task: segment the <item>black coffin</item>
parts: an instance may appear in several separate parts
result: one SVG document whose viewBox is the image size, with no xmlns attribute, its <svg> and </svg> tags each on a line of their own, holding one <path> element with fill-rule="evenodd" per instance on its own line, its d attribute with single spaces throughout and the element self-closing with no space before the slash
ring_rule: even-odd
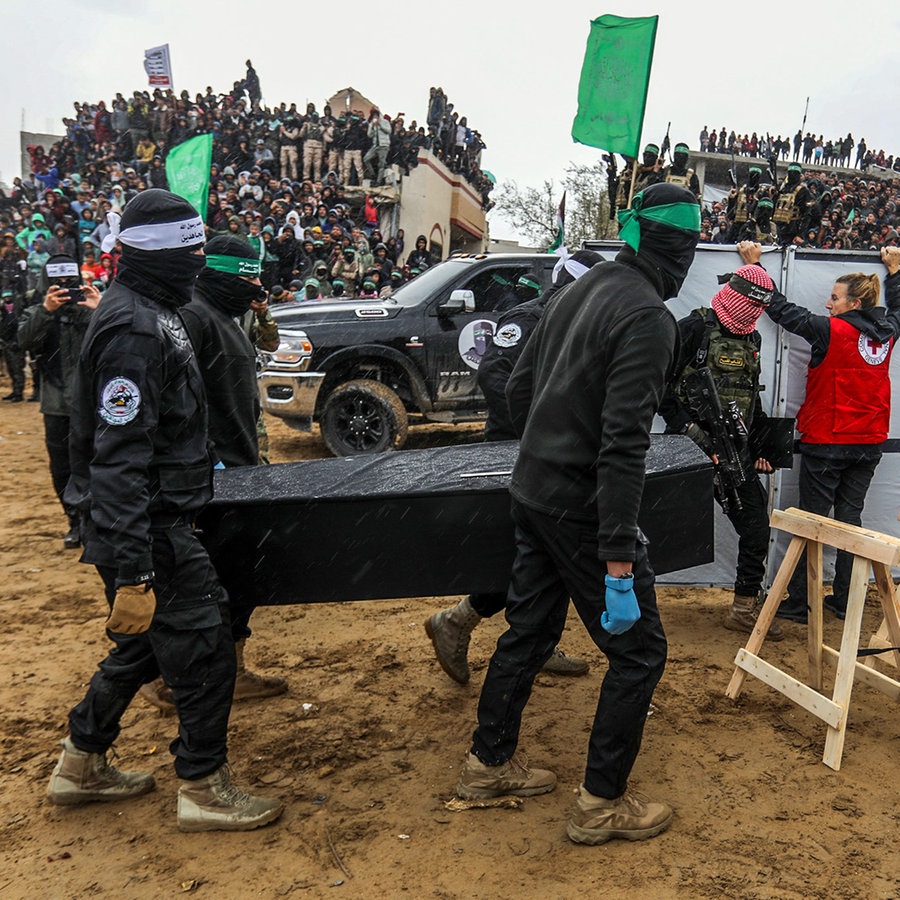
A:
<svg viewBox="0 0 900 900">
<path fill-rule="evenodd" d="M 217 472 L 215 497 L 200 519 L 204 541 L 226 588 L 261 605 L 450 595 L 506 590 L 515 545 L 509 510 L 508 484 L 519 446 L 516 442 L 500 442 L 233 469 Z M 647 474 L 639 522 L 650 541 L 650 561 L 658 574 L 710 562 L 713 558 L 712 465 L 687 437 L 654 435 L 647 459 Z"/>
</svg>

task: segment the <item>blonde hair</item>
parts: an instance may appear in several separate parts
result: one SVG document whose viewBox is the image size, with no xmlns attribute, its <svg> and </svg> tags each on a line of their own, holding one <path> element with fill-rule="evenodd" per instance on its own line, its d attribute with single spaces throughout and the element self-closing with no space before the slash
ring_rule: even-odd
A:
<svg viewBox="0 0 900 900">
<path fill-rule="evenodd" d="M 869 275 L 862 273 L 854 273 L 840 276 L 835 283 L 846 285 L 848 301 L 858 300 L 862 310 L 870 309 L 878 305 L 880 297 L 880 289 L 881 285 L 879 277 L 875 274 Z"/>
</svg>

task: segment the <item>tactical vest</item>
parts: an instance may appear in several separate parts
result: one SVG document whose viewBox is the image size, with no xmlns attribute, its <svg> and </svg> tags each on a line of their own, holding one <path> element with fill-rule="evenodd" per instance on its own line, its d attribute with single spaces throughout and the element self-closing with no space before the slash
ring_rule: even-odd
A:
<svg viewBox="0 0 900 900">
<path fill-rule="evenodd" d="M 306 138 L 310 141 L 321 141 L 322 137 L 322 129 L 320 125 L 315 123 L 310 122 L 308 125 Z"/>
<path fill-rule="evenodd" d="M 756 398 L 762 389 L 759 385 L 761 337 L 755 331 L 745 339 L 727 334 L 713 311 L 706 307 L 696 310 L 705 323 L 705 333 L 694 359 L 683 371 L 676 389 L 676 394 L 683 405 L 688 406 L 683 386 L 685 376 L 705 366 L 710 369 L 723 408 L 732 400 L 736 401 L 746 426 L 750 428 Z"/>
<path fill-rule="evenodd" d="M 800 217 L 800 211 L 796 202 L 796 198 L 803 185 L 799 183 L 790 193 L 786 192 L 780 193 L 776 202 L 776 207 L 771 220 L 778 224 L 792 224 L 798 222 Z"/>
<path fill-rule="evenodd" d="M 689 168 L 683 175 L 673 174 L 670 168 L 665 177 L 665 182 L 676 185 L 688 190 L 691 190 L 691 179 L 694 173 L 694 170 Z"/>
<path fill-rule="evenodd" d="M 735 204 L 734 221 L 737 223 L 743 223 L 747 221 L 749 217 L 749 198 L 747 188 L 743 186 L 738 191 Z"/>
<path fill-rule="evenodd" d="M 615 201 L 617 209 L 625 209 L 627 205 L 628 195 L 631 179 L 632 171 L 630 167 L 626 168 L 619 180 Z"/>
</svg>

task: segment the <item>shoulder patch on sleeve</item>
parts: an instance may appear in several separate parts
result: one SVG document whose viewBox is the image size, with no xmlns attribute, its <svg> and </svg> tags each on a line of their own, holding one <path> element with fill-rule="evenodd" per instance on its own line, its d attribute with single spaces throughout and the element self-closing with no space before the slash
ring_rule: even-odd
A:
<svg viewBox="0 0 900 900">
<path fill-rule="evenodd" d="M 140 389 L 134 382 L 123 376 L 116 376 L 107 382 L 102 389 L 98 414 L 106 422 L 111 425 L 124 425 L 135 419 L 140 409 L 141 399 Z"/>
<path fill-rule="evenodd" d="M 508 323 L 500 327 L 494 336 L 493 343 L 497 346 L 504 348 L 515 346 L 522 337 L 522 329 L 517 323 Z"/>
</svg>

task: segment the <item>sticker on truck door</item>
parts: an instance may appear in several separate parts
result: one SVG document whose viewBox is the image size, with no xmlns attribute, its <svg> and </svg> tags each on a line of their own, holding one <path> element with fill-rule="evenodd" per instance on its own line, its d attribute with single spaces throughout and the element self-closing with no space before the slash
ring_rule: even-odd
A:
<svg viewBox="0 0 900 900">
<path fill-rule="evenodd" d="M 462 330 L 458 339 L 458 347 L 460 355 L 465 363 L 472 369 L 478 369 L 487 346 L 491 343 L 497 324 L 489 320 L 476 320 L 467 324 Z"/>
</svg>

